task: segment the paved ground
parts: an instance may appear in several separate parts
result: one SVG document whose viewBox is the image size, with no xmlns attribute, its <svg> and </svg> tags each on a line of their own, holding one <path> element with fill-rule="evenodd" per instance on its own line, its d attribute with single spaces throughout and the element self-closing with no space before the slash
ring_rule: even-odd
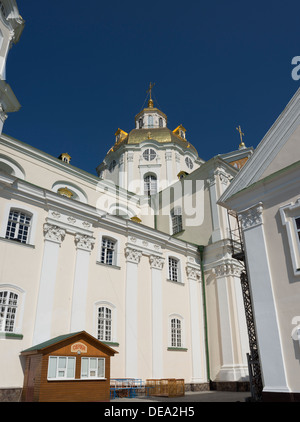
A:
<svg viewBox="0 0 300 422">
<path fill-rule="evenodd" d="M 125 402 L 129 403 L 138 402 L 148 403 L 153 402 L 174 402 L 178 403 L 185 402 L 240 402 L 246 402 L 246 399 L 252 398 L 250 392 L 243 392 L 207 391 L 205 392 L 186 392 L 185 395 L 186 396 L 173 398 L 161 397 L 150 397 L 128 398 L 118 398 L 110 401 L 111 404 L 116 403 L 120 403 Z"/>
</svg>

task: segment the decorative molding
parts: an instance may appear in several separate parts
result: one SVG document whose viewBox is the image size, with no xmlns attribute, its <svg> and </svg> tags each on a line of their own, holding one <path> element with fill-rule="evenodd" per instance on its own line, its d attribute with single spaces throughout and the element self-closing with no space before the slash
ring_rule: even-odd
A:
<svg viewBox="0 0 300 422">
<path fill-rule="evenodd" d="M 201 271 L 198 269 L 188 264 L 187 263 L 186 270 L 187 278 L 191 280 L 201 281 Z"/>
<path fill-rule="evenodd" d="M 150 255 L 149 258 L 150 264 L 150 268 L 158 269 L 162 270 L 164 263 L 165 259 L 163 257 L 155 255 Z"/>
<path fill-rule="evenodd" d="M 93 249 L 95 242 L 95 238 L 91 236 L 80 234 L 77 233 L 75 236 L 75 243 L 77 248 L 80 249 L 88 251 L 90 251 Z"/>
<path fill-rule="evenodd" d="M 52 224 L 45 223 L 43 227 L 45 239 L 59 243 L 61 243 L 64 239 L 66 232 L 65 230 L 55 225 L 50 225 Z"/>
<path fill-rule="evenodd" d="M 139 264 L 142 254 L 143 253 L 139 250 L 128 247 L 126 247 L 125 250 L 125 255 L 127 262 L 131 262 L 134 263 Z"/>
<path fill-rule="evenodd" d="M 243 230 L 251 228 L 258 225 L 263 224 L 262 214 L 263 210 L 263 205 L 260 201 L 260 203 L 239 213 L 238 218 L 241 223 L 242 227 Z"/>
<path fill-rule="evenodd" d="M 234 263 L 227 263 L 229 262 L 221 264 L 214 268 L 214 272 L 216 276 L 216 278 L 226 277 L 231 276 L 235 276 L 239 277 L 242 270 L 243 269 Z"/>
</svg>

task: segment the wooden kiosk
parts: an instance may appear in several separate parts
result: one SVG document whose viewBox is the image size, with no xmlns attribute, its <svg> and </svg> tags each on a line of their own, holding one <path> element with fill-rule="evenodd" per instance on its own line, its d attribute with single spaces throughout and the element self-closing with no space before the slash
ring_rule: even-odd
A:
<svg viewBox="0 0 300 422">
<path fill-rule="evenodd" d="M 117 352 L 84 331 L 63 335 L 32 347 L 21 352 L 21 356 L 25 357 L 26 361 L 23 390 L 21 400 L 24 402 L 97 402 L 110 401 L 110 358 Z"/>
</svg>

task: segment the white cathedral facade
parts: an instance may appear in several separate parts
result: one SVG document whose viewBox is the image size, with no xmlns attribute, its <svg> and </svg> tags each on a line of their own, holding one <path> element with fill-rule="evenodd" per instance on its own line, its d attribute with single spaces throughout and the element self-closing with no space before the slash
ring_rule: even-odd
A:
<svg viewBox="0 0 300 422">
<path fill-rule="evenodd" d="M 58 159 L 2 133 L 0 137 L 0 378 L 0 399 L 9 395 L 14 399 L 22 388 L 24 377 L 24 363 L 20 357 L 21 351 L 58 336 L 84 330 L 118 352 L 112 360 L 110 377 L 148 379 L 179 378 L 194 389 L 207 389 L 210 381 L 221 384 L 248 381 L 247 353 L 249 345 L 239 276 L 241 269 L 238 262 L 232 258 L 227 211 L 216 203 L 253 151 L 242 144 L 238 150 L 204 161 L 190 142 L 185 128 L 181 124 L 174 130 L 168 128 L 167 116 L 153 104 L 150 91 L 149 105 L 137 114 L 131 132 L 118 129 L 110 149 L 94 175 L 73 167 L 70 155 L 58 150 Z M 17 111 L 20 105 L 5 80 L 5 62 L 10 43 L 18 41 L 24 25 L 14 0 L 2 0 L 0 4 L 0 28 L 2 36 L 0 89 L 6 94 L 1 97 L 2 124 L 8 112 Z"/>
</svg>

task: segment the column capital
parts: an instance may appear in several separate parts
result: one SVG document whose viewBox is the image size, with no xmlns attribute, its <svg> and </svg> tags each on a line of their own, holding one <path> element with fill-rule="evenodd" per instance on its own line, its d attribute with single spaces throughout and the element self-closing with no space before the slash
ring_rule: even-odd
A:
<svg viewBox="0 0 300 422">
<path fill-rule="evenodd" d="M 65 229 L 62 228 L 58 226 L 46 223 L 45 223 L 43 227 L 44 235 L 46 240 L 52 241 L 56 243 L 61 243 L 64 239 L 66 233 Z"/>
<path fill-rule="evenodd" d="M 149 258 L 150 266 L 151 270 L 153 268 L 157 269 L 162 270 L 164 263 L 165 259 L 163 257 L 156 255 L 150 255 Z"/>
<path fill-rule="evenodd" d="M 139 264 L 141 256 L 142 256 L 142 252 L 140 250 L 128 247 L 126 247 L 125 250 L 125 255 L 127 262 L 131 262 L 134 263 Z"/>
<path fill-rule="evenodd" d="M 261 202 L 245 210 L 238 213 L 238 217 L 240 222 L 241 222 L 242 228 L 244 230 L 259 225 L 263 223 L 262 215 L 263 211 L 263 203 Z"/>
<path fill-rule="evenodd" d="M 216 278 L 218 278 L 230 276 L 235 276 L 239 277 L 243 268 L 232 262 L 225 262 L 217 266 L 213 269 L 216 276 Z"/>
<path fill-rule="evenodd" d="M 200 269 L 195 268 L 195 267 L 188 264 L 187 263 L 186 270 L 187 278 L 191 280 L 201 281 L 201 273 Z"/>
<path fill-rule="evenodd" d="M 93 248 L 95 243 L 95 238 L 91 236 L 77 233 L 75 236 L 75 242 L 77 249 L 80 249 L 85 250 L 90 252 Z"/>
</svg>

